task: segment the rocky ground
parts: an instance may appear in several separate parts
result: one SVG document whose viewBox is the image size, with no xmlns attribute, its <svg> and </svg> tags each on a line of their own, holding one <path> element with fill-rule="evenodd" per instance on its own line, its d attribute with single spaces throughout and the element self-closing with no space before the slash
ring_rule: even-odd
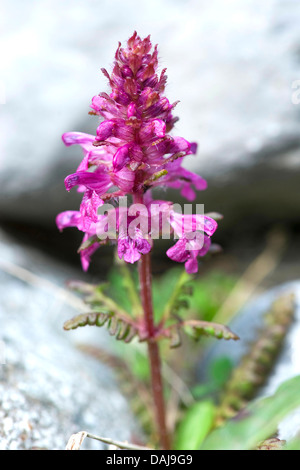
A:
<svg viewBox="0 0 300 470">
<path fill-rule="evenodd" d="M 0 311 L 1 331 L 0 354 L 0 450 L 40 449 L 59 450 L 64 449 L 71 434 L 84 430 L 94 434 L 119 440 L 133 440 L 139 431 L 136 423 L 110 369 L 92 358 L 81 353 L 76 347 L 77 342 L 99 345 L 103 348 L 110 348 L 106 331 L 90 328 L 83 329 L 79 332 L 65 332 L 62 328 L 63 323 L 83 309 L 82 303 L 65 290 L 65 281 L 82 277 L 81 273 L 49 258 L 34 250 L 25 249 L 4 236 L 1 231 L 0 254 Z M 82 448 L 102 449 L 101 443 L 86 439 Z"/>
</svg>

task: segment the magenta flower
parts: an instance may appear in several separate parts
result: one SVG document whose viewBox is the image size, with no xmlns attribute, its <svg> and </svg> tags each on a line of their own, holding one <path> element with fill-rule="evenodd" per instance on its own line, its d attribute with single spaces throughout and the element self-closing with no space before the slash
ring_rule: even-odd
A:
<svg viewBox="0 0 300 470">
<path fill-rule="evenodd" d="M 183 237 L 184 238 L 179 239 L 177 243 L 166 252 L 167 256 L 174 261 L 182 263 L 185 263 L 185 268 L 188 274 L 198 273 L 198 262 L 197 258 L 205 255 L 209 250 L 211 243 L 210 238 L 204 234 L 204 242 L 201 248 L 197 240 L 189 240 Z"/>
<path fill-rule="evenodd" d="M 120 259 L 124 258 L 125 261 L 129 263 L 134 263 L 139 260 L 142 254 L 146 254 L 150 252 L 151 246 L 149 242 L 144 238 L 140 230 L 136 229 L 136 237 L 125 236 L 119 235 L 118 240 L 118 255 Z"/>
<path fill-rule="evenodd" d="M 210 246 L 210 238 L 218 226 L 213 219 L 202 215 L 182 216 L 173 211 L 172 202 L 152 200 L 151 189 L 160 186 L 171 187 L 180 190 L 182 195 L 189 201 L 195 200 L 195 190 L 206 190 L 206 181 L 198 175 L 182 168 L 184 156 L 195 154 L 197 145 L 189 142 L 183 138 L 169 135 L 177 119 L 172 114 L 177 103 L 171 104 L 163 94 L 166 83 L 166 68 L 158 75 L 158 54 L 156 45 L 153 51 L 149 36 L 143 40 L 135 32 L 123 49 L 120 43 L 116 52 L 114 65 L 111 75 L 103 68 L 102 71 L 108 80 L 111 90 L 111 94 L 101 93 L 92 99 L 92 113 L 101 117 L 95 136 L 78 132 L 71 132 L 63 134 L 63 140 L 66 146 L 77 144 L 82 147 L 84 157 L 76 172 L 66 177 L 65 185 L 68 192 L 75 186 L 84 194 L 79 211 L 67 211 L 59 214 L 56 221 L 59 228 L 75 227 L 84 232 L 84 248 L 80 251 L 83 268 L 87 270 L 92 253 L 104 242 L 117 243 L 119 257 L 130 263 L 134 263 L 144 254 L 148 253 L 152 247 L 153 228 L 149 222 L 142 230 L 139 226 L 131 234 L 127 225 L 116 220 L 116 236 L 98 239 L 99 230 L 105 226 L 105 216 L 99 214 L 99 209 L 105 203 L 116 205 L 120 196 L 130 196 L 134 203 L 145 204 L 147 213 L 151 216 L 151 208 L 155 203 L 162 207 L 172 233 L 179 239 L 167 252 L 167 256 L 178 262 L 184 262 L 188 272 L 196 272 L 198 268 L 197 258 L 206 254 Z M 157 230 L 160 234 L 164 228 L 159 221 Z M 116 215 L 120 217 L 120 212 L 116 209 Z M 125 211 L 129 221 L 131 216 Z M 190 238 L 195 233 L 195 239 Z"/>
</svg>

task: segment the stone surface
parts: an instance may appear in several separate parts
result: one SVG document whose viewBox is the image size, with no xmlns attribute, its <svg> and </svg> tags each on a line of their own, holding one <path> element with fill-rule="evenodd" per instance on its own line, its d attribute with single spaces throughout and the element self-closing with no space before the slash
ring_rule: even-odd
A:
<svg viewBox="0 0 300 470">
<path fill-rule="evenodd" d="M 246 305 L 230 324 L 233 331 L 240 336 L 240 341 L 233 343 L 221 341 L 212 345 L 201 366 L 201 370 L 207 371 L 203 373 L 199 370 L 200 377 L 205 380 L 207 378 L 208 366 L 215 359 L 219 357 L 226 356 L 230 358 L 234 364 L 238 363 L 240 358 L 247 352 L 249 342 L 255 339 L 257 330 L 262 326 L 262 319 L 263 315 L 270 307 L 273 301 L 279 296 L 284 293 L 293 292 L 295 296 L 295 319 L 286 337 L 284 346 L 270 375 L 265 385 L 259 392 L 259 396 L 269 396 L 274 393 L 281 383 L 295 376 L 300 374 L 300 344 L 299 340 L 300 334 L 300 281 L 294 281 L 276 287 L 264 293 Z M 294 437 L 300 430 L 300 410 L 296 410 L 279 425 L 279 438 L 288 441 Z"/>
<path fill-rule="evenodd" d="M 111 66 L 117 42 L 126 40 L 135 28 L 142 36 L 151 33 L 154 42 L 160 45 L 161 67 L 168 67 L 169 83 L 167 93 L 171 101 L 182 100 L 178 107 L 179 121 L 175 133 L 200 144 L 198 157 L 190 159 L 187 165 L 209 179 L 209 191 L 202 198 L 210 210 L 221 210 L 230 222 L 251 216 L 268 217 L 272 220 L 294 218 L 299 199 L 298 185 L 300 161 L 299 123 L 300 105 L 292 104 L 292 83 L 299 79 L 300 21 L 300 4 L 298 0 L 250 0 L 225 2 L 221 0 L 154 1 L 150 3 L 128 0 L 125 9 L 122 0 L 107 1 L 87 0 L 83 2 L 35 0 L 28 5 L 18 0 L 3 0 L 1 20 L 2 36 L 0 41 L 1 55 L 0 85 L 2 102 L 0 119 L 2 134 L 0 145 L 0 214 L 3 218 L 54 227 L 54 214 L 64 209 L 77 207 L 76 192 L 65 193 L 63 179 L 69 172 L 73 172 L 80 158 L 76 150 L 63 148 L 60 137 L 64 131 L 78 130 L 95 132 L 97 119 L 87 116 L 91 96 L 108 88 L 99 70 Z"/>
<path fill-rule="evenodd" d="M 107 332 L 99 329 L 87 328 L 72 332 L 63 332 L 62 325 L 64 321 L 78 312 L 70 304 L 73 298 L 66 296 L 62 290 L 65 280 L 72 278 L 78 279 L 81 274 L 53 262 L 35 251 L 8 242 L 1 232 L 0 251 L 0 320 L 1 324 L 0 343 L 0 450 L 6 450 L 40 448 L 63 450 L 71 434 L 83 430 L 102 436 L 120 440 L 131 440 L 132 436 L 138 432 L 135 421 L 128 408 L 126 400 L 120 392 L 112 371 L 97 361 L 81 353 L 75 346 L 76 342 L 86 342 L 108 348 L 110 344 Z M 102 449 L 101 443 L 86 438 L 82 448 Z M 32 276 L 15 267 L 17 265 L 32 271 L 36 275 Z"/>
</svg>

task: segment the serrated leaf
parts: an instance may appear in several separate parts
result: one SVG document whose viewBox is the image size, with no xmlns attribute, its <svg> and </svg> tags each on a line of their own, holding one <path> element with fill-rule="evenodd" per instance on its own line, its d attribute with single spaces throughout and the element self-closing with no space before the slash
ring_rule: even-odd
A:
<svg viewBox="0 0 300 470">
<path fill-rule="evenodd" d="M 97 314 L 98 316 L 96 322 L 96 326 L 100 327 L 104 326 L 106 322 L 108 319 L 107 314 L 101 312 Z"/>
<path fill-rule="evenodd" d="M 127 336 L 128 335 L 131 328 L 133 328 L 132 326 L 127 324 L 124 322 L 122 322 L 120 326 L 119 330 L 116 336 L 116 339 L 119 340 L 124 340 Z"/>
<path fill-rule="evenodd" d="M 99 326 L 103 326 L 110 317 L 113 314 L 100 312 L 101 313 L 92 312 L 91 313 L 87 313 L 78 315 L 65 322 L 63 328 L 66 330 L 70 330 L 75 329 L 79 327 L 83 327 L 88 325 L 92 326 L 94 325 Z"/>
<path fill-rule="evenodd" d="M 112 316 L 114 317 L 109 318 L 108 325 L 108 331 L 111 336 L 114 336 L 119 333 L 120 325 L 120 323 L 117 317 L 116 316 Z"/>
<path fill-rule="evenodd" d="M 76 316 L 69 320 L 64 323 L 64 330 L 71 330 L 89 325 L 91 326 L 95 325 L 96 326 L 101 327 L 107 324 L 108 331 L 110 335 L 115 336 L 117 340 L 121 340 L 125 342 L 125 343 L 129 343 L 134 337 L 139 336 L 139 331 L 132 323 L 128 323 L 124 318 L 120 317 L 113 312 L 90 312 L 92 313 L 81 314 Z"/>
<path fill-rule="evenodd" d="M 229 328 L 223 325 L 210 322 L 199 321 L 195 320 L 189 320 L 185 321 L 182 321 L 172 325 L 159 333 L 158 337 L 164 337 L 170 339 L 170 347 L 173 348 L 177 347 L 181 345 L 181 338 L 180 333 L 182 329 L 183 331 L 194 339 L 199 340 L 201 336 L 212 336 L 218 339 L 233 340 L 238 340 L 239 338 L 236 334 L 232 332 Z"/>
<path fill-rule="evenodd" d="M 197 340 L 202 336 L 210 336 L 214 337 L 218 339 L 233 340 L 239 340 L 239 338 L 236 334 L 232 332 L 230 328 L 224 325 L 219 324 L 211 322 L 202 321 L 194 320 L 187 320 L 189 321 L 182 322 L 182 326 L 187 334 L 188 334 Z"/>
<path fill-rule="evenodd" d="M 133 327 L 132 326 L 129 330 L 127 335 L 125 336 L 124 341 L 124 342 L 128 344 L 129 343 L 131 342 L 134 337 L 138 334 L 138 331 Z"/>
</svg>

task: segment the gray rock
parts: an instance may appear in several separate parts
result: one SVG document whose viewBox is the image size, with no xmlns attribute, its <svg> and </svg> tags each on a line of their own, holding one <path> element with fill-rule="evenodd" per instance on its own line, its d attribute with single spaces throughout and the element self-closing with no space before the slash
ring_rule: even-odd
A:
<svg viewBox="0 0 300 470">
<path fill-rule="evenodd" d="M 264 293 L 246 305 L 230 324 L 233 331 L 240 336 L 240 340 L 233 344 L 229 342 L 221 342 L 216 343 L 210 348 L 199 369 L 199 378 L 205 381 L 208 377 L 208 372 L 209 364 L 219 357 L 225 356 L 231 359 L 234 364 L 237 364 L 242 356 L 247 352 L 249 343 L 255 339 L 257 331 L 262 325 L 263 314 L 267 312 L 274 300 L 284 293 L 294 293 L 295 299 L 295 319 L 285 339 L 284 346 L 270 375 L 265 386 L 259 391 L 259 396 L 269 396 L 274 393 L 281 383 L 291 378 L 300 374 L 300 345 L 299 341 L 300 329 L 300 281 L 294 281 L 276 287 Z M 280 423 L 279 428 L 279 438 L 285 440 L 289 440 L 296 436 L 300 429 L 300 410 L 297 410 Z"/>
<path fill-rule="evenodd" d="M 63 450 L 71 434 L 82 430 L 119 440 L 130 440 L 138 430 L 136 423 L 128 408 L 126 400 L 119 390 L 112 371 L 97 361 L 79 351 L 75 345 L 78 341 L 101 346 L 107 349 L 110 345 L 106 332 L 99 329 L 87 328 L 72 332 L 63 332 L 62 325 L 65 320 L 77 314 L 75 308 L 76 302 L 62 291 L 64 280 L 72 278 L 78 279 L 81 273 L 66 268 L 33 250 L 28 250 L 8 242 L 1 232 L 0 253 L 0 318 L 1 324 L 0 347 L 0 450 L 6 450 L 40 448 Z M 102 449 L 101 443 L 86 438 L 83 448 Z M 30 275 L 15 265 L 29 269 L 34 275 Z M 75 307 L 70 305 L 71 300 Z"/>
<path fill-rule="evenodd" d="M 54 225 L 54 217 L 58 211 L 77 207 L 79 197 L 74 190 L 67 196 L 63 184 L 64 177 L 75 169 L 80 159 L 78 150 L 64 148 L 60 140 L 62 132 L 74 130 L 95 132 L 97 120 L 86 115 L 92 95 L 108 89 L 105 80 L 99 72 L 100 67 L 110 68 L 117 42 L 127 38 L 137 26 L 140 35 L 152 34 L 153 42 L 160 45 L 161 67 L 168 66 L 169 84 L 167 93 L 171 101 L 181 99 L 178 111 L 180 119 L 175 133 L 200 143 L 199 157 L 190 158 L 186 165 L 207 177 L 210 185 L 206 196 L 201 197 L 210 210 L 224 211 L 227 221 L 251 215 L 292 218 L 299 199 L 298 183 L 300 162 L 299 145 L 299 105 L 292 104 L 292 83 L 299 79 L 300 5 L 298 1 L 272 0 L 265 2 L 258 0 L 233 1 L 226 3 L 221 0 L 177 2 L 154 0 L 151 4 L 130 0 L 126 3 L 126 13 L 121 0 L 97 2 L 90 0 L 76 4 L 69 0 L 64 2 L 40 0 L 25 4 L 19 0 L 5 0 L 2 8 L 4 20 L 1 44 L 5 52 L 2 56 L 1 87 L 6 89 L 6 103 L 1 105 L 0 182 L 0 215 L 5 219 L 26 221 L 35 224 Z"/>
</svg>

